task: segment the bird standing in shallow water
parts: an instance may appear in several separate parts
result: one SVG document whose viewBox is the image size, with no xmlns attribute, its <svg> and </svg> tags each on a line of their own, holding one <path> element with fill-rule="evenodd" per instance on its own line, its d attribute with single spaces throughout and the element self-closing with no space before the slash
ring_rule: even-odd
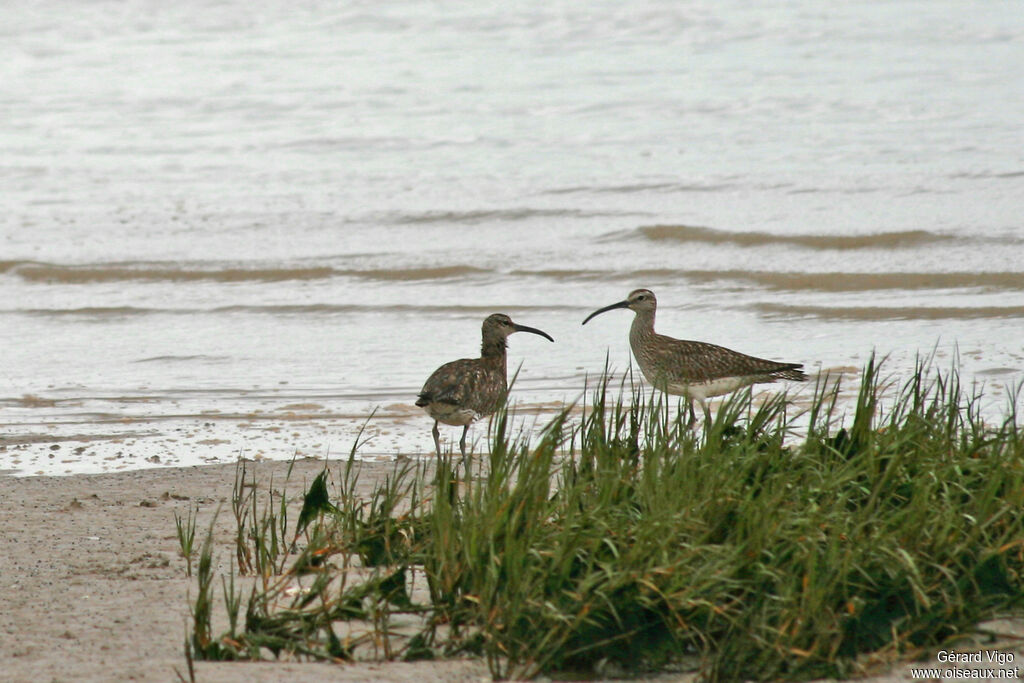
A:
<svg viewBox="0 0 1024 683">
<path fill-rule="evenodd" d="M 507 337 L 516 332 L 530 332 L 554 341 L 550 335 L 538 329 L 514 323 L 507 315 L 495 313 L 483 321 L 481 357 L 476 359 L 461 359 L 444 364 L 432 373 L 419 393 L 416 405 L 423 408 L 435 421 L 432 432 L 438 458 L 441 454 L 438 423 L 464 427 L 459 444 L 464 464 L 467 458 L 465 439 L 470 424 L 480 418 L 493 414 L 507 393 Z"/>
<path fill-rule="evenodd" d="M 706 417 L 710 414 L 706 402 L 708 398 L 725 394 L 753 384 L 779 380 L 805 381 L 809 378 L 801 370 L 802 364 L 777 362 L 750 356 L 710 343 L 677 339 L 655 333 L 654 327 L 657 301 L 653 292 L 646 289 L 637 289 L 630 293 L 627 299 L 594 311 L 583 321 L 584 325 L 595 316 L 613 309 L 628 308 L 636 314 L 632 323 L 629 336 L 632 352 L 645 378 L 656 388 L 668 394 L 683 396 L 688 400 L 690 427 L 697 421 L 692 400 L 700 401 Z"/>
</svg>

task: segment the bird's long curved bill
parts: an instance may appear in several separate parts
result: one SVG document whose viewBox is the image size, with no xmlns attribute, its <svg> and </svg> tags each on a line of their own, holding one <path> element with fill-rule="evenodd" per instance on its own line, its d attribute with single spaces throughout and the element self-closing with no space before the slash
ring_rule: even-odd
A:
<svg viewBox="0 0 1024 683">
<path fill-rule="evenodd" d="M 584 325 L 590 320 L 601 313 L 620 308 L 626 308 L 630 305 L 628 300 L 624 300 L 614 304 L 601 308 L 591 313 L 582 323 Z"/>
<path fill-rule="evenodd" d="M 539 329 L 523 325 L 513 324 L 514 329 L 519 332 L 527 332 L 535 334 L 546 338 L 550 341 L 554 342 L 554 340 L 551 336 Z"/>
</svg>

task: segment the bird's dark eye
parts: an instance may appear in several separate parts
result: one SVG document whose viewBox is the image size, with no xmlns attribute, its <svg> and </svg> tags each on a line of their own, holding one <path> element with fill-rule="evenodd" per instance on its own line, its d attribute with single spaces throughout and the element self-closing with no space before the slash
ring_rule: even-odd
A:
<svg viewBox="0 0 1024 683">
<path fill-rule="evenodd" d="M 637 298 L 637 300 L 642 300 L 646 299 L 646 296 L 644 295 L 639 295 Z"/>
</svg>

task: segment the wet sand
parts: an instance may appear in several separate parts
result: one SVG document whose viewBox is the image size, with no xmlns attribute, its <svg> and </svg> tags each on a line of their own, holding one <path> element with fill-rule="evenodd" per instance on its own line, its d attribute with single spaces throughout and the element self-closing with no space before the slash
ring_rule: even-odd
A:
<svg viewBox="0 0 1024 683">
<path fill-rule="evenodd" d="M 0 523 L 6 531 L 0 540 L 0 576 L 4 582 L 0 600 L 0 656 L 4 681 L 177 681 L 177 672 L 189 680 L 183 645 L 189 615 L 187 597 L 194 581 L 185 576 L 185 563 L 179 554 L 173 513 L 186 514 L 191 506 L 199 506 L 199 530 L 204 532 L 220 503 L 226 505 L 216 524 L 217 559 L 224 569 L 233 545 L 233 523 L 229 509 L 235 465 L 139 470 L 107 474 L 60 477 L 0 477 Z M 196 663 L 196 680 L 204 682 L 306 680 L 358 681 L 478 681 L 490 679 L 485 662 L 460 660 L 443 662 L 328 664 L 292 662 L 229 663 Z M 289 490 L 299 494 L 324 465 L 323 460 L 297 460 Z M 359 484 L 364 492 L 393 467 L 387 462 L 364 462 Z M 264 462 L 256 464 L 257 477 L 282 482 L 288 463 Z M 870 679 L 875 682 L 910 680 L 910 665 L 902 665 L 888 675 Z M 1018 624 L 1001 624 L 997 630 L 1024 633 Z M 692 676 L 664 675 L 655 680 L 691 680 Z M 1016 662 L 1024 660 L 1018 646 Z"/>
</svg>

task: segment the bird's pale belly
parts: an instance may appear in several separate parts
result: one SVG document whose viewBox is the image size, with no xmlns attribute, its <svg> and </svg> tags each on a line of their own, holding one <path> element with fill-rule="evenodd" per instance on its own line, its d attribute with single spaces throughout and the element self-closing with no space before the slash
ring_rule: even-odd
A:
<svg viewBox="0 0 1024 683">
<path fill-rule="evenodd" d="M 705 399 L 730 393 L 738 389 L 755 383 L 756 379 L 752 377 L 728 377 L 699 383 L 669 383 L 666 388 L 667 393 L 701 401 Z"/>
<path fill-rule="evenodd" d="M 455 426 L 465 426 L 472 423 L 479 418 L 479 414 L 475 411 L 451 404 L 440 402 L 433 402 L 423 407 L 423 408 L 428 415 L 443 424 Z"/>
</svg>

